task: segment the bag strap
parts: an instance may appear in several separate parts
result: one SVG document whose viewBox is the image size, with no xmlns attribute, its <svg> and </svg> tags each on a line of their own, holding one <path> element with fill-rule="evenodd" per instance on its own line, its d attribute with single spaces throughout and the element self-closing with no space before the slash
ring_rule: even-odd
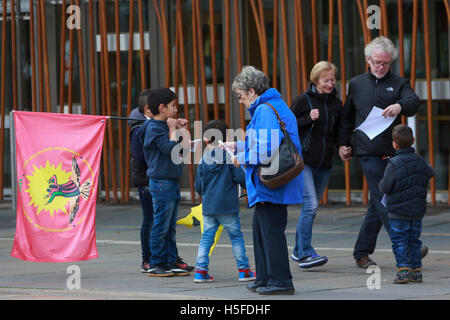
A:
<svg viewBox="0 0 450 320">
<path fill-rule="evenodd" d="M 285 123 L 282 121 L 277 111 L 270 103 L 266 102 L 266 104 L 272 108 L 275 113 L 282 130 L 285 131 L 286 131 Z"/>
</svg>

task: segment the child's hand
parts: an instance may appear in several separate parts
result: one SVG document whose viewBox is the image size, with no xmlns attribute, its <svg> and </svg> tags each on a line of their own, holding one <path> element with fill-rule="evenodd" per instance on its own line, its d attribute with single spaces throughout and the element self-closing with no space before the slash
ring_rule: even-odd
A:
<svg viewBox="0 0 450 320">
<path fill-rule="evenodd" d="M 187 128 L 188 122 L 187 120 L 182 118 L 178 118 L 177 121 L 178 128 L 185 129 Z"/>
<path fill-rule="evenodd" d="M 241 166 L 240 165 L 240 163 L 238 161 L 236 156 L 233 156 L 232 158 L 231 156 L 231 160 L 233 164 L 237 167 Z"/>
<path fill-rule="evenodd" d="M 170 131 L 173 131 L 177 129 L 178 125 L 177 119 L 172 118 L 168 118 L 167 120 L 167 124 L 169 128 Z"/>
</svg>

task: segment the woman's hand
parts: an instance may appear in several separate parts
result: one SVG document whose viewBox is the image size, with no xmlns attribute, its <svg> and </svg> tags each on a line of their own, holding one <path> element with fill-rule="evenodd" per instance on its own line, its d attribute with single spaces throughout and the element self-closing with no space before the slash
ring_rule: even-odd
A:
<svg viewBox="0 0 450 320">
<path fill-rule="evenodd" d="M 320 116 L 319 109 L 312 109 L 310 113 L 310 116 L 313 121 L 317 120 L 319 117 Z"/>
</svg>

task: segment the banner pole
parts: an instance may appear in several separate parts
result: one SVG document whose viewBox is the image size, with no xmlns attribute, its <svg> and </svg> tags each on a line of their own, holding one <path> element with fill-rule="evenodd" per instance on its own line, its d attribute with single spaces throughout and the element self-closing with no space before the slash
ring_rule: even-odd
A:
<svg viewBox="0 0 450 320">
<path fill-rule="evenodd" d="M 11 187 L 12 209 L 16 211 L 17 205 L 16 203 L 17 199 L 17 194 L 16 196 L 17 188 L 17 181 L 16 158 L 16 144 L 14 118 L 14 110 L 13 110 L 11 111 L 10 112 L 9 119 L 10 119 L 9 123 L 10 127 L 10 141 L 11 175 Z"/>
</svg>

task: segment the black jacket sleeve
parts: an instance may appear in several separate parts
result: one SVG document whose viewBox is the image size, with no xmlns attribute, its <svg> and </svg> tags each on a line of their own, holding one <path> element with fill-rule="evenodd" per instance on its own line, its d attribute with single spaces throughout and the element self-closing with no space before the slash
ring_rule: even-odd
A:
<svg viewBox="0 0 450 320">
<path fill-rule="evenodd" d="M 379 189 L 382 193 L 386 194 L 390 194 L 393 188 L 395 181 L 395 168 L 389 163 L 388 163 L 385 170 L 384 175 L 382 179 L 379 184 Z"/>
<path fill-rule="evenodd" d="M 401 114 L 408 117 L 412 116 L 417 113 L 418 110 L 420 105 L 420 101 L 419 98 L 412 88 L 410 84 L 409 80 L 403 78 L 404 82 L 400 90 L 400 100 L 397 102 L 401 105 L 402 109 Z"/>
<path fill-rule="evenodd" d="M 352 99 L 352 82 L 350 81 L 347 97 L 342 111 L 340 115 L 339 127 L 338 134 L 338 145 L 341 146 L 345 145 L 346 146 L 351 146 L 351 139 L 355 124 L 355 115 L 356 111 Z"/>
</svg>

